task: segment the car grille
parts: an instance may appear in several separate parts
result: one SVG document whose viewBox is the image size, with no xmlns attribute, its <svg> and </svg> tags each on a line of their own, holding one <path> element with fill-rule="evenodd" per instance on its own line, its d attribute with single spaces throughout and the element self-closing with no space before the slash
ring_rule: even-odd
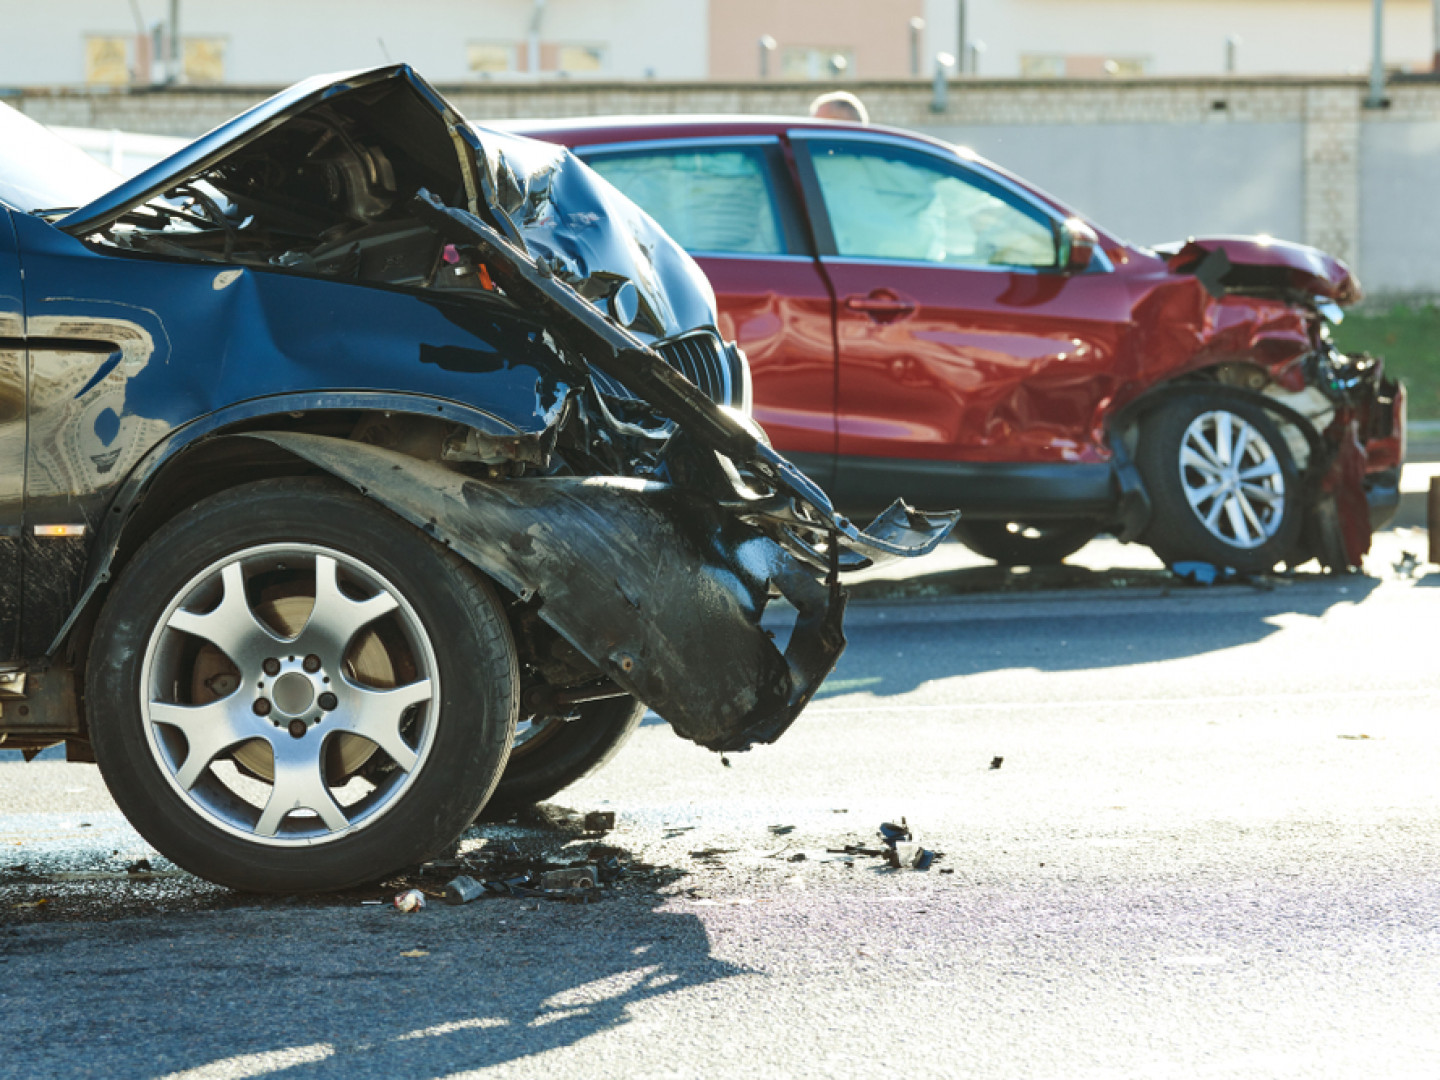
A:
<svg viewBox="0 0 1440 1080">
<path fill-rule="evenodd" d="M 734 369 L 735 360 L 715 333 L 700 329 L 654 344 L 656 351 L 673 367 L 693 383 L 712 400 L 721 405 L 740 406 L 740 376 Z M 597 389 L 608 396 L 634 401 L 637 397 L 617 381 L 596 370 L 593 375 Z"/>
</svg>

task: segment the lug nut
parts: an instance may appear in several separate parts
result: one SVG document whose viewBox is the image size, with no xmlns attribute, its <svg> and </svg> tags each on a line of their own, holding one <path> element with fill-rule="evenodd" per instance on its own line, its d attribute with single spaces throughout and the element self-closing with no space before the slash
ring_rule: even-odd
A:
<svg viewBox="0 0 1440 1080">
<path fill-rule="evenodd" d="M 296 719 L 291 721 L 288 727 L 289 732 L 293 737 L 298 739 L 304 736 L 308 730 L 308 726 L 304 720 Z"/>
<path fill-rule="evenodd" d="M 330 692 L 326 692 L 319 695 L 318 702 L 322 710 L 328 711 L 332 711 L 337 708 L 338 702 L 336 695 Z"/>
<path fill-rule="evenodd" d="M 272 706 L 269 700 L 265 698 L 259 698 L 254 702 L 253 709 L 254 713 L 259 716 L 267 716 L 271 711 Z"/>
<path fill-rule="evenodd" d="M 318 671 L 321 666 L 321 660 L 316 654 L 310 654 L 303 660 L 303 667 L 306 672 L 311 673 Z"/>
<path fill-rule="evenodd" d="M 278 660 L 273 658 L 268 658 L 263 662 L 262 667 L 263 671 L 268 675 L 272 677 L 276 676 L 280 670 L 280 664 Z"/>
</svg>

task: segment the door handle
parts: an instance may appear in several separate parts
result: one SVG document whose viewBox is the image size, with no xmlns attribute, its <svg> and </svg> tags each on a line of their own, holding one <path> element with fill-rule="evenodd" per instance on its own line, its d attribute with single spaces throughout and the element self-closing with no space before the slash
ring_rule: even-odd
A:
<svg viewBox="0 0 1440 1080">
<path fill-rule="evenodd" d="M 883 322 L 894 320 L 913 313 L 918 306 L 915 302 L 905 299 L 888 289 L 881 289 L 864 296 L 853 295 L 846 298 L 843 303 L 848 310 L 864 313 L 876 321 Z"/>
</svg>

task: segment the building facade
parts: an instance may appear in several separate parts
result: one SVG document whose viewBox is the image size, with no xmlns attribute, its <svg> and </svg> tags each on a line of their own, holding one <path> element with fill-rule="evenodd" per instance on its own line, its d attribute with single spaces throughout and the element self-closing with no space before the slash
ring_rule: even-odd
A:
<svg viewBox="0 0 1440 1080">
<path fill-rule="evenodd" d="M 186 85 L 281 86 L 311 74 L 407 60 L 438 84 L 571 79 L 690 81 L 868 81 L 932 77 L 938 55 L 949 58 L 951 74 L 1026 79 L 1289 74 L 1342 75 L 1365 71 L 1370 63 L 1372 0 L 414 0 L 402 5 L 386 0 L 57 0 L 0 0 L 0 88 L 146 85 L 177 81 Z M 1395 70 L 1429 70 L 1435 45 L 1433 0 L 1385 0 L 1385 58 Z M 171 34 L 171 12 L 178 12 L 178 34 Z"/>
</svg>

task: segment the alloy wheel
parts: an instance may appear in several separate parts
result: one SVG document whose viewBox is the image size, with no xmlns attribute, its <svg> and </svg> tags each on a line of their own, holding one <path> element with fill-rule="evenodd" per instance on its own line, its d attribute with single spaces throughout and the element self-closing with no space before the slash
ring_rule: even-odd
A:
<svg viewBox="0 0 1440 1080">
<path fill-rule="evenodd" d="M 375 570 L 349 554 L 314 544 L 263 544 L 215 561 L 181 588 L 150 635 L 142 667 L 140 701 L 150 751 L 176 793 L 212 823 L 253 843 L 303 847 L 327 842 L 365 828 L 396 804 L 421 770 L 434 741 L 439 690 L 436 654 L 419 618 L 401 593 Z"/>
<path fill-rule="evenodd" d="M 1281 462 L 1265 437 L 1247 419 L 1221 408 L 1199 414 L 1187 427 L 1181 441 L 1179 466 L 1185 497 L 1208 533 L 1229 546 L 1247 549 L 1258 548 L 1278 533 L 1284 516 L 1285 480 Z"/>
</svg>

